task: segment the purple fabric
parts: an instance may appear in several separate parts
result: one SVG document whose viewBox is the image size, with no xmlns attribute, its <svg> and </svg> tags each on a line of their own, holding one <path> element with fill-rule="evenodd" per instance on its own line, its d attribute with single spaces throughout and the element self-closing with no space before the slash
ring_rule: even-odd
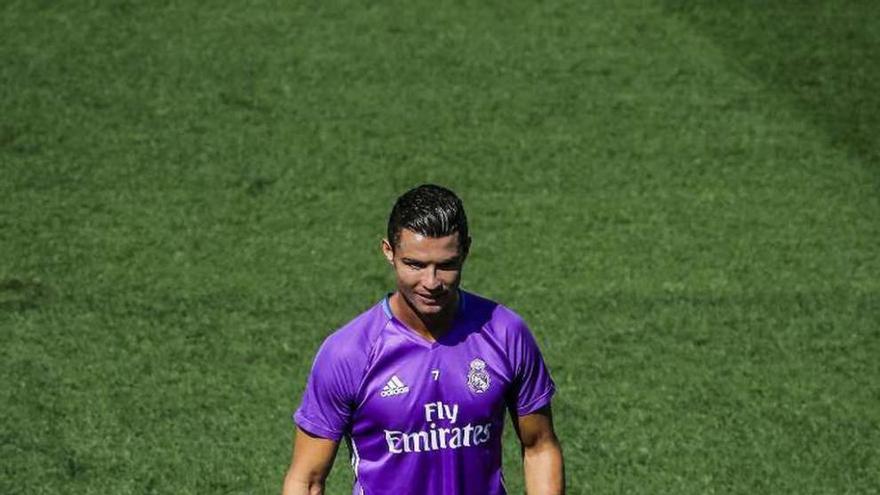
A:
<svg viewBox="0 0 880 495">
<path fill-rule="evenodd" d="M 555 388 L 535 340 L 523 320 L 508 308 L 476 295 L 461 291 L 461 304 L 453 328 L 436 343 L 427 341 L 392 316 L 386 298 L 328 337 L 318 351 L 303 397 L 293 419 L 302 429 L 320 437 L 350 441 L 355 477 L 353 494 L 422 493 L 429 495 L 482 495 L 505 494 L 501 469 L 501 441 L 505 409 L 524 416 L 549 404 Z"/>
</svg>

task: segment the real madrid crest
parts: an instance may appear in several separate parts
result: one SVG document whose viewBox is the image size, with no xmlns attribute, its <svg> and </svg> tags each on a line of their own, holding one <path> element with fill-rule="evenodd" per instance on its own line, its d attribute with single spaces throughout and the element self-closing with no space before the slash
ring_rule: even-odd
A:
<svg viewBox="0 0 880 495">
<path fill-rule="evenodd" d="M 489 388 L 490 382 L 490 376 L 486 369 L 486 363 L 478 358 L 470 361 L 470 369 L 468 373 L 467 382 L 469 388 L 475 393 L 483 393 Z"/>
</svg>

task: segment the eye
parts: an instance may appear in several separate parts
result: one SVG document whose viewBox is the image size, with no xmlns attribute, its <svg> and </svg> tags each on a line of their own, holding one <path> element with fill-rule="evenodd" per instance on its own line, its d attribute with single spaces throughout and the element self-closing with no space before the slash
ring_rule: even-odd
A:
<svg viewBox="0 0 880 495">
<path fill-rule="evenodd" d="M 424 267 L 424 264 L 415 261 L 407 260 L 403 262 L 405 263 L 404 264 L 411 269 L 416 270 L 418 270 Z"/>
</svg>

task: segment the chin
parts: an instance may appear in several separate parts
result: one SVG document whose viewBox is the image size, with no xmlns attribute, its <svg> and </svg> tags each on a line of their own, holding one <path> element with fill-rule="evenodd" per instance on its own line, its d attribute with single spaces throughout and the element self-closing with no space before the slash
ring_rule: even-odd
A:
<svg viewBox="0 0 880 495">
<path fill-rule="evenodd" d="M 445 306 L 437 305 L 425 305 L 419 304 L 421 305 L 417 305 L 417 309 L 421 314 L 428 315 L 438 314 L 444 311 Z"/>
</svg>

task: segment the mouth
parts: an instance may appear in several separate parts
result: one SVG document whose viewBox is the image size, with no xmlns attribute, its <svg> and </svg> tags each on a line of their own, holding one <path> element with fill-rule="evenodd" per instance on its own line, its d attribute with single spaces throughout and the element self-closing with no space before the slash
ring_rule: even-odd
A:
<svg viewBox="0 0 880 495">
<path fill-rule="evenodd" d="M 439 306 L 443 304 L 446 298 L 445 294 L 430 295 L 426 295 L 418 293 L 415 293 L 416 296 L 423 304 L 431 306 Z"/>
</svg>

